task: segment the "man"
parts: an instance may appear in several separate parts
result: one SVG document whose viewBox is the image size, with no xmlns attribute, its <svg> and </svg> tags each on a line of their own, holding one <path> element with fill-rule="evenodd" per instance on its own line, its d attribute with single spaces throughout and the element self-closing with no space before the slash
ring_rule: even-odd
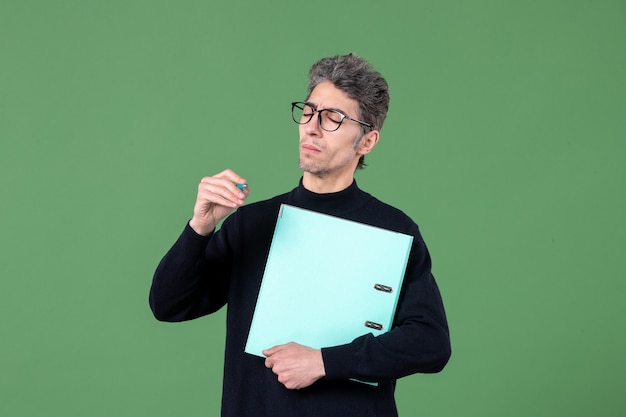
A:
<svg viewBox="0 0 626 417">
<path fill-rule="evenodd" d="M 410 374 L 439 372 L 451 356 L 448 327 L 440 294 L 430 269 L 431 261 L 416 224 L 403 213 L 359 189 L 354 179 L 355 169 L 364 165 L 364 158 L 377 144 L 390 101 L 385 79 L 360 57 L 350 54 L 320 60 L 310 69 L 309 94 L 304 102 L 292 104 L 293 119 L 299 126 L 299 156 L 303 175 L 298 186 L 290 192 L 265 201 L 243 205 L 250 192 L 244 178 L 231 169 L 201 180 L 193 216 L 177 241 L 157 267 L 150 294 L 150 304 L 156 318 L 165 321 L 190 320 L 216 311 L 228 304 L 222 415 L 232 417 L 296 417 L 397 416 L 394 393 L 396 379 Z M 368 334 L 344 345 L 315 349 L 294 343 L 267 347 L 262 358 L 245 353 L 244 349 L 279 209 L 283 203 L 411 235 L 414 239 L 392 330 L 378 337 Z M 315 253 L 302 261 L 302 268 L 315 268 Z M 376 382 L 376 387 L 352 380 Z M 222 227 L 216 231 L 217 222 L 225 218 Z"/>
</svg>

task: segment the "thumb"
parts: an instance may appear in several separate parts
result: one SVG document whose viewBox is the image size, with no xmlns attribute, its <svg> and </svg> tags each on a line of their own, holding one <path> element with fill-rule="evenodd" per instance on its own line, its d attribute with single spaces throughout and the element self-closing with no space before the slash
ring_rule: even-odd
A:
<svg viewBox="0 0 626 417">
<path fill-rule="evenodd" d="M 268 357 L 274 355 L 279 349 L 280 351 L 280 346 L 276 346 L 269 348 L 262 351 L 262 353 L 263 355 Z"/>
</svg>

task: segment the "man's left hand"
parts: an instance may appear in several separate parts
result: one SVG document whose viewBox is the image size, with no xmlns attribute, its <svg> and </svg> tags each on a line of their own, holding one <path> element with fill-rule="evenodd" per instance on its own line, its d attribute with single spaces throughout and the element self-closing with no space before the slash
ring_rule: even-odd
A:
<svg viewBox="0 0 626 417">
<path fill-rule="evenodd" d="M 324 364 L 320 350 L 315 349 L 292 342 L 280 345 L 262 351 L 266 357 L 265 366 L 273 371 L 278 377 L 278 381 L 282 383 L 287 389 L 301 389 L 309 386 L 319 379 L 325 376 Z"/>
</svg>

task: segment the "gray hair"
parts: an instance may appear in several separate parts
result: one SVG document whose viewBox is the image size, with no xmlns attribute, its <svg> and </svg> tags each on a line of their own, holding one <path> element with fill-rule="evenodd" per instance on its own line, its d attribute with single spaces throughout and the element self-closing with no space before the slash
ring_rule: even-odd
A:
<svg viewBox="0 0 626 417">
<path fill-rule="evenodd" d="M 318 84 L 324 81 L 331 81 L 335 87 L 341 90 L 352 99 L 356 100 L 359 105 L 359 119 L 371 125 L 373 130 L 381 130 L 389 107 L 389 97 L 388 84 L 381 74 L 375 70 L 365 59 L 351 53 L 350 54 L 324 58 L 313 64 L 309 72 L 309 82 L 308 87 L 309 95 Z M 363 156 L 359 162 L 358 168 L 364 168 Z M 367 129 L 364 125 L 362 130 L 364 135 Z"/>
</svg>

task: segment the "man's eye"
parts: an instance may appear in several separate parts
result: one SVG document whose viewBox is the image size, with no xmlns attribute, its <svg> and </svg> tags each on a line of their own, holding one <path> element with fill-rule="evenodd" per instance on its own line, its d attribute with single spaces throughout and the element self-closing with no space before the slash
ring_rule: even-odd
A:
<svg viewBox="0 0 626 417">
<path fill-rule="evenodd" d="M 313 109 L 309 106 L 304 106 L 303 111 L 303 116 L 307 116 L 308 117 L 313 115 L 314 113 L 314 109 Z"/>
<path fill-rule="evenodd" d="M 342 115 L 336 112 L 332 111 L 325 111 L 324 114 L 324 118 L 329 121 L 337 124 L 341 123 L 342 119 Z"/>
</svg>

